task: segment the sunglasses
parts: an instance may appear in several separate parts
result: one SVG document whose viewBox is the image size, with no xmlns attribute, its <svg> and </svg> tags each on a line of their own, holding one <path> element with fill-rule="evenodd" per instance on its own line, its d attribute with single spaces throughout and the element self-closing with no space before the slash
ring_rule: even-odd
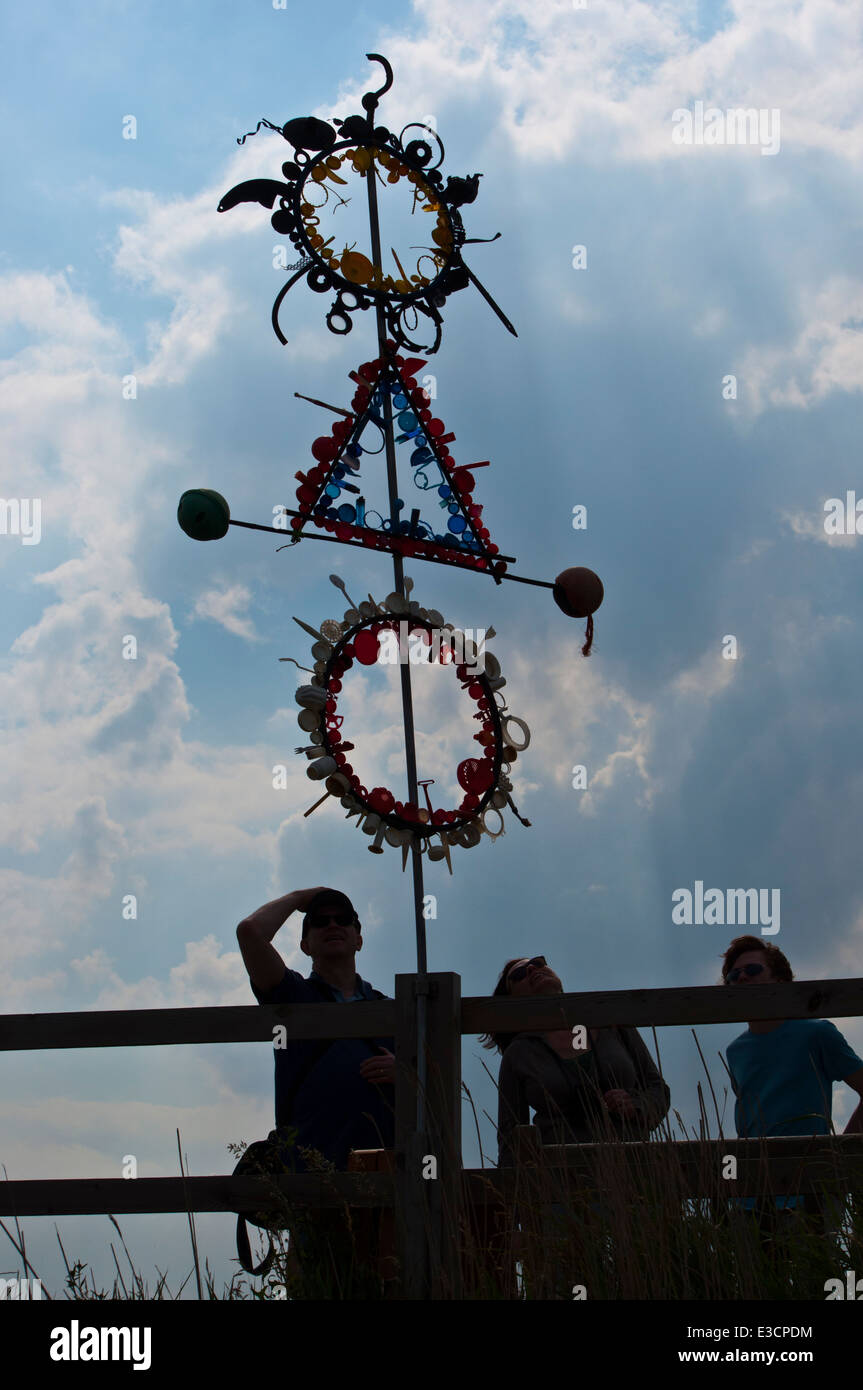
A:
<svg viewBox="0 0 863 1390">
<path fill-rule="evenodd" d="M 320 928 L 328 925 L 333 922 L 340 927 L 346 927 L 354 924 L 354 917 L 349 913 L 345 911 L 337 912 L 333 911 L 331 912 L 323 912 L 312 917 L 309 924 L 309 929 Z"/>
<path fill-rule="evenodd" d="M 518 982 L 526 978 L 531 966 L 543 967 L 547 967 L 547 962 L 544 956 L 538 956 L 533 958 L 525 964 L 517 967 L 510 971 L 506 978 L 507 983 Z"/>
<path fill-rule="evenodd" d="M 742 967 L 738 967 L 729 971 L 726 978 L 728 983 L 735 984 L 743 974 L 750 978 L 754 977 L 762 973 L 766 967 L 763 964 L 751 963 Z"/>
</svg>

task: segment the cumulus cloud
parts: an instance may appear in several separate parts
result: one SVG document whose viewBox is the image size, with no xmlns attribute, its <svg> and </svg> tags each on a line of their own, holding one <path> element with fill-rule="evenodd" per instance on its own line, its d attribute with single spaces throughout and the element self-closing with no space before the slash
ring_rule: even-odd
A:
<svg viewBox="0 0 863 1390">
<path fill-rule="evenodd" d="M 192 1172 L 229 1171 L 234 1161 L 225 1150 L 228 1142 L 259 1137 L 272 1125 L 272 1099 L 235 1093 L 215 1077 L 209 1065 L 185 1062 L 199 1088 L 210 1092 L 210 1098 L 198 1104 L 167 1104 L 121 1095 L 102 1100 L 47 1093 L 32 1102 L 0 1100 L 1 1164 L 5 1164 L 9 1179 L 120 1178 L 127 1154 L 137 1158 L 138 1176 L 176 1176 L 178 1172 L 176 1130 L 180 1129 L 184 1153 L 189 1153 Z"/>
<path fill-rule="evenodd" d="M 246 612 L 252 600 L 251 590 L 244 584 L 237 583 L 207 590 L 198 597 L 195 603 L 193 613 L 194 617 L 207 619 L 217 622 L 228 631 L 249 641 L 261 640 L 255 630 L 254 625 Z"/>
<path fill-rule="evenodd" d="M 683 6 L 614 0 L 577 9 L 569 0 L 489 0 L 481 6 L 464 5 L 458 0 L 417 0 L 416 11 L 426 23 L 426 33 L 388 36 L 386 52 L 400 79 L 387 98 L 388 117 L 414 120 L 419 106 L 432 113 L 469 93 L 488 114 L 489 127 L 520 156 L 561 162 L 576 152 L 585 161 L 713 158 L 717 163 L 758 153 L 745 147 L 688 147 L 671 143 L 672 113 L 701 99 L 706 106 L 780 109 L 782 150 L 816 148 L 857 161 L 863 156 L 863 140 L 858 81 L 860 38 L 854 9 L 836 0 L 766 0 L 754 7 L 739 0 L 726 5 L 721 27 L 705 39 L 695 31 L 695 11 Z M 351 83 L 319 115 L 347 105 L 353 111 L 365 87 Z"/>
<path fill-rule="evenodd" d="M 833 277 L 818 289 L 804 288 L 800 294 L 797 318 L 802 324 L 792 342 L 772 345 L 753 345 L 747 350 L 738 373 L 745 401 L 756 415 L 770 407 L 813 408 L 835 392 L 858 392 L 863 390 L 863 283 L 844 277 Z"/>
<path fill-rule="evenodd" d="M 783 512 L 781 518 L 795 536 L 835 547 L 854 547 L 857 539 L 856 532 L 829 533 L 825 528 L 825 512 L 823 506 L 806 512 L 801 510 Z"/>
<path fill-rule="evenodd" d="M 55 877 L 43 876 L 9 868 L 0 869 L 0 897 L 5 905 L 0 924 L 0 955 L 7 966 L 30 957 L 61 957 L 70 934 L 85 923 L 94 906 L 106 898 L 113 889 L 116 864 L 127 848 L 123 828 L 109 817 L 104 798 L 94 796 L 63 812 L 67 820 L 65 842 L 71 848 Z M 21 1008 L 22 991 L 52 989 L 63 982 L 63 972 L 55 969 L 44 976 L 13 982 L 5 974 L 0 985 L 0 997 Z"/>
<path fill-rule="evenodd" d="M 182 454 L 182 444 L 161 437 L 157 418 L 122 397 L 121 382 L 129 364 L 128 342 L 95 301 L 76 289 L 69 273 L 47 275 L 28 272 L 2 276 L 0 326 L 9 330 L 14 348 L 0 365 L 0 446 L 17 469 L 11 492 L 42 497 L 42 545 L 27 553 L 31 602 L 0 663 L 0 694 L 5 720 L 0 777 L 0 844 L 17 854 L 43 854 L 40 870 L 6 867 L 0 875 L 6 905 L 0 931 L 6 965 L 44 954 L 44 968 L 3 980 L 10 1009 L 66 988 L 69 976 L 47 964 L 65 955 L 111 887 L 120 855 L 157 853 L 183 844 L 266 856 L 273 839 L 272 749 L 262 746 L 219 747 L 183 739 L 192 712 L 175 655 L 179 638 L 168 603 L 145 592 L 136 559 L 153 507 L 152 480 Z M 171 323 L 151 335 L 152 382 L 175 381 L 215 345 L 220 330 L 216 321 L 189 335 L 185 359 L 173 339 Z M 255 634 L 243 611 L 250 592 L 241 585 L 223 589 L 225 625 L 250 638 Z M 179 296 L 182 273 L 175 247 L 173 270 L 140 269 L 141 280 Z M 22 559 L 9 545 L 0 548 L 0 562 L 7 568 Z M 155 217 L 155 199 L 142 199 L 137 211 Z M 198 277 L 202 303 L 213 288 Z M 53 562 L 36 568 L 46 547 Z"/>
<path fill-rule="evenodd" d="M 709 700 L 724 691 L 734 679 L 742 653 L 738 652 L 737 658 L 724 658 L 718 645 L 704 653 L 695 665 L 673 677 L 670 684 L 672 692 L 681 696 Z"/>
<path fill-rule="evenodd" d="M 47 339 L 56 353 L 64 347 L 71 357 L 83 347 L 90 351 L 115 349 L 122 344 L 122 337 L 116 326 L 105 322 L 83 294 L 75 291 L 68 281 L 66 272 L 51 274 L 31 272 L 21 272 L 3 276 L 3 293 L 0 299 L 0 328 L 19 327 L 31 334 L 36 343 L 29 347 L 29 361 L 40 351 L 36 345 Z"/>
<path fill-rule="evenodd" d="M 530 749 L 523 762 L 519 757 L 513 765 L 512 778 L 519 795 L 536 789 L 546 778 L 560 788 L 571 787 L 574 767 L 581 764 L 587 768 L 587 789 L 578 792 L 578 807 L 582 814 L 593 815 L 598 799 L 626 774 L 634 775 L 641 804 L 650 804 L 652 783 L 648 764 L 652 741 L 652 712 L 650 704 L 637 701 L 620 685 L 604 677 L 595 661 L 586 661 L 570 651 L 546 671 L 542 682 L 535 681 L 529 653 L 522 648 L 512 659 L 512 670 L 507 672 L 509 703 L 512 714 L 526 714 L 531 733 Z M 517 691 L 530 691 L 529 709 L 520 707 Z M 529 802 L 519 809 L 530 816 Z"/>
<path fill-rule="evenodd" d="M 16 733 L 0 774 L 6 793 L 6 810 L 0 814 L 0 839 L 23 848 L 35 848 L 40 833 L 66 822 L 66 808 L 83 787 L 92 793 L 120 785 L 133 768 L 166 764 L 177 750 L 180 728 L 189 713 L 177 666 L 169 656 L 177 639 L 166 607 L 130 589 L 121 600 L 105 586 L 78 591 L 79 572 L 72 567 L 65 576 L 52 576 L 62 593 L 70 581 L 65 599 L 46 608 L 41 618 L 13 642 L 12 658 L 0 673 L 0 693 Z M 135 633 L 141 645 L 137 660 L 123 659 L 123 638 Z"/>
<path fill-rule="evenodd" d="M 214 214 L 221 191 L 211 188 L 190 198 L 165 201 L 138 190 L 123 190 L 104 195 L 103 202 L 126 208 L 135 219 L 120 226 L 114 264 L 118 274 L 155 294 L 167 296 L 173 305 L 167 320 L 151 320 L 148 333 L 149 358 L 135 372 L 142 387 L 173 386 L 185 381 L 200 361 L 212 352 L 237 307 L 236 294 L 222 264 L 210 266 L 205 259 L 212 247 L 249 230 L 249 218 L 227 219 Z"/>
<path fill-rule="evenodd" d="M 87 989 L 95 991 L 91 1008 L 115 1009 L 201 1007 L 250 1003 L 248 979 L 239 951 L 225 951 L 214 935 L 207 935 L 199 941 L 185 943 L 185 960 L 170 968 L 164 981 L 149 975 L 133 982 L 124 980 L 115 968 L 114 962 L 100 946 L 83 958 L 70 961 L 71 967 Z"/>
<path fill-rule="evenodd" d="M 575 767 L 585 766 L 588 786 L 578 790 L 577 806 L 581 814 L 595 817 L 612 792 L 632 787 L 636 804 L 650 810 L 660 790 L 668 790 L 683 774 L 697 732 L 703 725 L 713 704 L 732 684 L 740 662 L 722 659 L 718 642 L 689 667 L 671 674 L 652 700 L 639 700 L 620 682 L 605 678 L 598 664 L 570 653 L 546 672 L 541 684 L 530 680 L 531 666 L 523 650 L 513 662 L 512 687 L 531 690 L 530 708 L 531 744 L 527 760 L 533 774 L 564 788 L 571 786 Z M 522 782 L 522 763 L 517 761 L 512 772 L 524 791 L 535 789 L 536 784 Z M 670 744 L 667 735 L 672 724 L 675 736 Z"/>
</svg>

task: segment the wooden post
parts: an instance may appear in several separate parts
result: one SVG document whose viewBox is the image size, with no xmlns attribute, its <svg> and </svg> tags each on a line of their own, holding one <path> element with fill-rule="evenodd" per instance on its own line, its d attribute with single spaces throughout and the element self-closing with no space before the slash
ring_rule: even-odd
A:
<svg viewBox="0 0 863 1390">
<path fill-rule="evenodd" d="M 394 1191 L 396 1246 L 400 1267 L 402 1299 L 420 1300 L 428 1297 L 429 1275 L 428 1244 L 428 1218 L 422 1174 L 422 1154 L 426 1151 L 426 1137 L 416 1132 L 418 1083 L 417 1052 L 417 975 L 405 974 L 395 976 L 396 1025 L 395 1029 L 396 1063 L 395 1110 L 395 1164 Z"/>
<path fill-rule="evenodd" d="M 427 1020 L 427 1056 L 429 1144 L 425 1152 L 427 1157 L 436 1161 L 437 1178 L 425 1180 L 430 1218 L 430 1297 L 438 1299 L 460 1299 L 462 1290 L 463 1194 L 461 1127 L 461 1003 L 460 978 L 456 973 L 442 972 L 427 976 L 430 989 Z"/>
</svg>

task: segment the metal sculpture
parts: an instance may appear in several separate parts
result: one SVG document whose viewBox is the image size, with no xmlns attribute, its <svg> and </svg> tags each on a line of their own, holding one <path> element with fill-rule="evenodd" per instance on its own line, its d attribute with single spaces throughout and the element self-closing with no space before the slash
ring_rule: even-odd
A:
<svg viewBox="0 0 863 1390">
<path fill-rule="evenodd" d="M 360 814 L 378 852 L 384 839 L 412 855 L 417 960 L 418 1132 L 425 1131 L 425 1018 L 427 962 L 422 858 L 450 860 L 450 845 L 500 837 L 485 824 L 485 815 L 507 803 L 526 826 L 511 802 L 508 769 L 530 740 L 526 724 L 500 708 L 487 671 L 473 677 L 462 662 L 456 671 L 477 703 L 482 756 L 462 760 L 456 776 L 465 795 L 456 811 L 431 807 L 428 778 L 418 779 L 409 662 L 399 662 L 408 800 L 400 803 L 387 787 L 365 788 L 346 763 L 352 745 L 340 738 L 336 701 L 341 678 L 359 648 L 374 660 L 381 634 L 390 631 L 390 614 L 411 616 L 415 630 L 440 631 L 441 616 L 407 601 L 412 581 L 404 577 L 404 558 L 452 565 L 491 577 L 549 588 L 564 614 L 588 620 L 583 655 L 590 654 L 594 613 L 603 599 L 602 583 L 589 569 L 567 569 L 550 582 L 508 572 L 514 557 L 501 555 L 473 498 L 474 472 L 489 461 L 457 466 L 447 446 L 456 438 L 429 409 L 430 401 L 413 374 L 425 362 L 398 356 L 399 351 L 435 353 L 441 344 L 443 306 L 450 295 L 473 284 L 511 334 L 515 328 L 463 259 L 464 246 L 487 239 L 466 237 L 460 209 L 476 201 L 481 175 L 442 178 L 444 151 L 436 132 L 415 121 L 396 135 L 374 121 L 378 101 L 392 87 L 392 68 L 380 54 L 366 55 L 386 72 L 383 86 L 362 96 L 363 114 L 329 122 L 305 116 L 278 126 L 264 119 L 256 126 L 275 131 L 293 147 L 294 156 L 282 165 L 283 180 L 256 179 L 236 185 L 219 202 L 220 213 L 248 201 L 273 209 L 272 226 L 289 240 L 300 257 L 272 307 L 273 327 L 283 344 L 280 314 L 287 293 L 302 277 L 314 292 L 335 295 L 325 318 L 332 333 L 349 334 L 355 313 L 374 308 L 379 353 L 351 375 L 357 387 L 349 410 L 305 397 L 341 418 L 312 445 L 314 468 L 297 474 L 297 510 L 283 506 L 279 526 L 237 521 L 222 494 L 206 489 L 189 490 L 179 499 L 178 520 L 186 534 L 201 541 L 223 538 L 231 525 L 289 536 L 288 550 L 304 538 L 388 551 L 393 561 L 394 591 L 384 603 L 314 627 L 300 623 L 316 640 L 312 681 L 297 692 L 301 724 L 311 743 L 296 750 L 311 759 L 310 776 L 325 783 L 326 796 L 347 800 L 348 815 Z M 413 188 L 414 202 L 436 219 L 412 271 L 392 247 L 397 276 L 383 268 L 377 189 L 405 180 Z M 331 200 L 341 207 L 350 175 L 366 183 L 370 254 L 323 236 L 319 213 Z M 409 444 L 415 484 L 436 498 L 447 519 L 442 526 L 422 521 L 417 507 L 406 518 L 397 478 L 396 443 Z M 357 479 L 365 456 L 384 451 L 389 515 L 372 522 Z M 370 427 L 383 437 L 382 449 L 370 449 L 365 431 Z M 423 320 L 429 324 L 431 341 L 421 344 L 415 337 Z M 422 129 L 438 149 L 425 136 L 403 142 L 407 131 Z M 518 745 L 509 724 L 519 728 L 524 740 Z"/>
<path fill-rule="evenodd" d="M 325 321 L 332 332 L 345 335 L 352 330 L 352 315 L 374 306 L 383 314 L 387 332 L 400 348 L 434 353 L 440 345 L 442 328 L 441 309 L 449 296 L 473 283 L 514 337 L 515 329 L 463 259 L 463 246 L 492 238 L 467 238 L 459 210 L 476 199 L 480 174 L 444 180 L 440 171 L 445 153 L 438 134 L 420 121 L 407 124 L 398 135 L 373 121 L 379 100 L 392 87 L 393 75 L 389 62 L 379 54 L 368 54 L 369 59 L 381 63 L 387 76 L 383 86 L 361 98 L 365 114 L 327 122 L 310 116 L 291 120 L 280 127 L 265 119 L 258 122 L 255 131 L 238 139 L 239 145 L 263 127 L 276 132 L 294 148 L 294 159 L 282 163 L 283 182 L 259 178 L 236 185 L 219 201 L 218 212 L 225 212 L 244 202 L 256 202 L 274 211 L 270 221 L 276 233 L 288 237 L 301 258 L 273 304 L 272 323 L 280 343 L 288 342 L 280 327 L 280 310 L 287 293 L 303 276 L 315 293 L 336 292 Z M 436 215 L 428 246 L 410 274 L 393 250 L 397 275 L 385 274 L 379 255 L 370 257 L 345 245 L 341 253 L 330 245 L 334 237 L 322 237 L 319 214 L 333 196 L 341 204 L 348 200 L 337 191 L 348 184 L 342 172 L 348 168 L 367 182 L 370 200 L 376 203 L 376 180 L 393 185 L 404 179 L 414 188 L 414 205 Z M 423 345 L 412 338 L 423 318 L 433 326 L 433 342 Z M 403 140 L 407 130 L 422 129 L 438 147 L 438 158 L 429 139 Z"/>
<path fill-rule="evenodd" d="M 471 638 L 447 625 L 440 614 L 392 592 L 380 605 L 374 599 L 346 611 L 343 622 L 328 618 L 318 629 L 294 619 L 317 639 L 312 649 L 312 683 L 297 688 L 298 724 L 311 742 L 295 750 L 310 759 L 307 774 L 313 780 L 326 780 L 327 796 L 337 794 L 342 806 L 366 834 L 376 836 L 369 850 L 383 853 L 383 842 L 402 849 L 402 869 L 414 841 L 431 861 L 445 859 L 451 872 L 450 846 L 475 847 L 485 834 L 494 840 L 504 833 L 502 809 L 508 805 L 523 825 L 531 824 L 520 816 L 512 800 L 511 765 L 531 741 L 526 722 L 511 714 L 500 691 L 506 684 L 495 656 L 485 649 L 484 635 L 479 649 Z M 388 787 L 365 788 L 347 758 L 356 745 L 346 739 L 337 704 L 345 674 L 355 665 L 395 664 L 406 659 L 416 665 L 433 662 L 452 666 L 458 682 L 477 707 L 474 717 L 482 727 L 473 737 L 481 749 L 459 764 L 455 775 L 464 797 L 456 808 L 433 807 L 428 789 L 435 779 L 424 782 L 425 805 L 400 801 Z M 485 820 L 487 813 L 496 813 L 500 825 L 492 831 Z M 329 576 L 338 587 L 344 587 L 338 576 Z M 306 816 L 326 800 L 317 801 Z"/>
</svg>

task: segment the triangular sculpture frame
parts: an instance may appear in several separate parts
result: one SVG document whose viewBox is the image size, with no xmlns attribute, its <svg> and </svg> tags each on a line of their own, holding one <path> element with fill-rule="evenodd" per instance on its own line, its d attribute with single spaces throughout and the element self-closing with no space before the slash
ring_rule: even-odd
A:
<svg viewBox="0 0 863 1390">
<path fill-rule="evenodd" d="M 292 543 L 300 540 L 307 522 L 331 532 L 340 540 L 364 544 L 374 549 L 419 559 L 426 559 L 489 573 L 498 585 L 512 556 L 501 556 L 481 518 L 482 508 L 474 501 L 472 468 L 485 465 L 456 465 L 446 445 L 456 438 L 429 410 L 429 396 L 417 383 L 414 373 L 427 364 L 425 359 L 395 357 L 391 346 L 387 355 L 348 373 L 357 386 L 352 402 L 353 412 L 333 424 L 330 436 L 320 436 L 312 446 L 316 466 L 307 474 L 298 471 L 297 512 L 291 519 Z M 325 515 L 333 506 L 326 487 L 338 480 L 334 473 L 341 464 L 354 476 L 355 463 L 347 450 L 358 442 L 369 422 L 383 426 L 374 401 L 379 387 L 391 391 L 396 384 L 409 404 L 406 408 L 416 417 L 418 432 L 403 436 L 402 442 L 420 437 L 431 453 L 465 524 L 463 533 L 474 542 L 470 547 L 427 538 L 419 532 L 431 528 L 419 519 L 419 509 L 414 509 L 408 522 L 389 520 L 389 530 Z"/>
</svg>

